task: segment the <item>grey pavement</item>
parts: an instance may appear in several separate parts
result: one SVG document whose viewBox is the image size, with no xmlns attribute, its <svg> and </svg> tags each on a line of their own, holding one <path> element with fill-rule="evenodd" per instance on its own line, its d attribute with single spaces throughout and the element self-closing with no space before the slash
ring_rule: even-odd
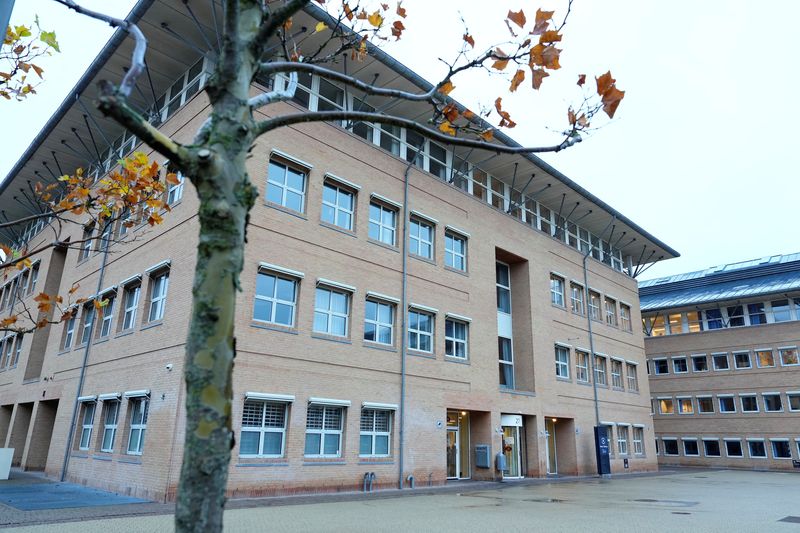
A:
<svg viewBox="0 0 800 533">
<path fill-rule="evenodd" d="M 327 531 L 342 532 L 365 531 L 457 531 L 462 532 L 515 531 L 651 531 L 800 532 L 800 473 L 791 473 L 715 470 L 681 470 L 659 475 L 623 476 L 608 480 L 592 479 L 561 480 L 554 482 L 537 480 L 496 484 L 459 483 L 443 490 L 403 491 L 404 498 L 391 491 L 366 495 L 340 495 L 324 498 L 292 498 L 235 500 L 225 512 L 226 531 Z M 163 503 L 115 506 L 138 512 L 135 516 L 108 516 L 109 506 L 86 509 L 85 517 L 62 516 L 58 523 L 40 523 L 53 520 L 52 515 L 45 520 L 40 511 L 28 512 L 28 525 L 14 531 L 71 532 L 158 532 L 171 530 L 173 518 Z"/>
</svg>

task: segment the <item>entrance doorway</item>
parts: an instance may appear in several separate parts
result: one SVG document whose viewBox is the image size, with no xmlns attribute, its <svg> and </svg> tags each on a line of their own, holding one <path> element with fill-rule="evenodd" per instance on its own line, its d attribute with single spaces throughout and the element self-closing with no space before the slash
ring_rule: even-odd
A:
<svg viewBox="0 0 800 533">
<path fill-rule="evenodd" d="M 556 475 L 558 472 L 558 467 L 556 441 L 556 428 L 557 418 L 545 418 L 545 426 L 547 461 L 547 475 Z"/>
<path fill-rule="evenodd" d="M 503 478 L 520 478 L 524 477 L 525 445 L 524 447 L 525 437 L 523 418 L 521 415 L 501 415 L 501 423 L 503 434 L 503 451 L 506 461 L 506 468 L 503 472 Z"/>
<path fill-rule="evenodd" d="M 469 479 L 471 475 L 470 446 L 470 434 L 469 413 L 466 411 L 447 411 L 446 463 L 448 479 Z"/>
</svg>

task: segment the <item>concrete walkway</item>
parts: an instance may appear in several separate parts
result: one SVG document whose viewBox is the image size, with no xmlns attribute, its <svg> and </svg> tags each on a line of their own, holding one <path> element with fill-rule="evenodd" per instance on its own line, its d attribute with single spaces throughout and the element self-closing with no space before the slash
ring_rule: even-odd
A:
<svg viewBox="0 0 800 533">
<path fill-rule="evenodd" d="M 417 493 L 409 497 L 389 497 L 387 492 L 347 499 L 343 494 L 334 501 L 321 501 L 317 498 L 288 498 L 261 500 L 237 500 L 231 503 L 225 517 L 227 531 L 342 531 L 411 531 L 508 532 L 541 530 L 570 532 L 581 531 L 605 532 L 640 531 L 800 532 L 800 475 L 793 473 L 685 470 L 662 475 L 621 477 L 610 480 L 588 479 L 553 482 L 544 481 L 482 485 L 463 484 L 426 494 Z M 127 505 L 141 512 L 137 516 L 100 518 L 95 512 L 109 509 L 95 507 L 78 523 L 42 524 L 22 528 L 18 531 L 37 531 L 61 533 L 103 531 L 148 532 L 172 530 L 172 516 L 149 506 L 160 504 Z M 38 517 L 38 511 L 28 518 L 34 522 Z"/>
</svg>

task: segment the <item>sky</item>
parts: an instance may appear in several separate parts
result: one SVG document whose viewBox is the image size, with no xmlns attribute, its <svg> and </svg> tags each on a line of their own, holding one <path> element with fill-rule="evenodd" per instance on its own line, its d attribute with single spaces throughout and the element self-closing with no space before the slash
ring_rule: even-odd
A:
<svg viewBox="0 0 800 533">
<path fill-rule="evenodd" d="M 560 68 L 536 92 L 528 85 L 509 96 L 507 79 L 479 73 L 456 79 L 452 96 L 472 109 L 491 106 L 497 96 L 503 96 L 503 106 L 520 125 L 506 133 L 525 146 L 556 142 L 558 130 L 566 128 L 566 108 L 580 97 L 575 81 L 582 72 L 591 78 L 610 70 L 626 95 L 613 120 L 594 121 L 597 127 L 581 144 L 557 154 L 543 154 L 546 161 L 679 252 L 682 257 L 656 263 L 640 279 L 665 276 L 753 258 L 800 251 L 797 234 L 800 193 L 798 166 L 791 161 L 800 138 L 796 130 L 800 116 L 794 92 L 800 84 L 795 23 L 800 19 L 800 2 L 771 0 L 658 1 L 654 0 L 575 0 L 565 28 Z M 51 0 L 17 0 L 11 23 L 29 23 L 37 13 L 44 28 L 56 30 L 63 53 L 42 61 L 46 79 L 26 103 L 1 102 L 0 176 L 5 176 L 111 35 L 109 27 L 72 13 Z M 431 82 L 442 78 L 445 61 L 452 61 L 461 43 L 465 23 L 479 50 L 509 39 L 504 20 L 507 11 L 523 9 L 531 21 L 537 7 L 556 11 L 555 19 L 562 20 L 567 0 L 542 0 L 541 4 L 520 1 L 403 0 L 408 13 L 403 38 L 382 47 Z M 134 2 L 83 0 L 84 6 L 122 17 Z"/>
</svg>

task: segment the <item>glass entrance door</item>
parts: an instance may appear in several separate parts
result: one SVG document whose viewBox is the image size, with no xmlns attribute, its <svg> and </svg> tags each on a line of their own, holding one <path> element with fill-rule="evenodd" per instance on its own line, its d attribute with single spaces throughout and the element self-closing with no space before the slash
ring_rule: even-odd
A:
<svg viewBox="0 0 800 533">
<path fill-rule="evenodd" d="M 447 428 L 447 446 L 446 450 L 447 458 L 447 479 L 458 479 L 460 470 L 459 436 L 459 431 L 458 426 L 454 428 Z"/>
<path fill-rule="evenodd" d="M 506 470 L 502 471 L 505 478 L 518 478 L 522 477 L 521 466 L 521 454 L 520 427 L 516 426 L 503 426 L 503 453 L 506 459 Z"/>
<path fill-rule="evenodd" d="M 553 475 L 557 473 L 557 462 L 556 439 L 556 419 L 546 419 L 546 432 L 547 464 L 547 474 Z"/>
</svg>

